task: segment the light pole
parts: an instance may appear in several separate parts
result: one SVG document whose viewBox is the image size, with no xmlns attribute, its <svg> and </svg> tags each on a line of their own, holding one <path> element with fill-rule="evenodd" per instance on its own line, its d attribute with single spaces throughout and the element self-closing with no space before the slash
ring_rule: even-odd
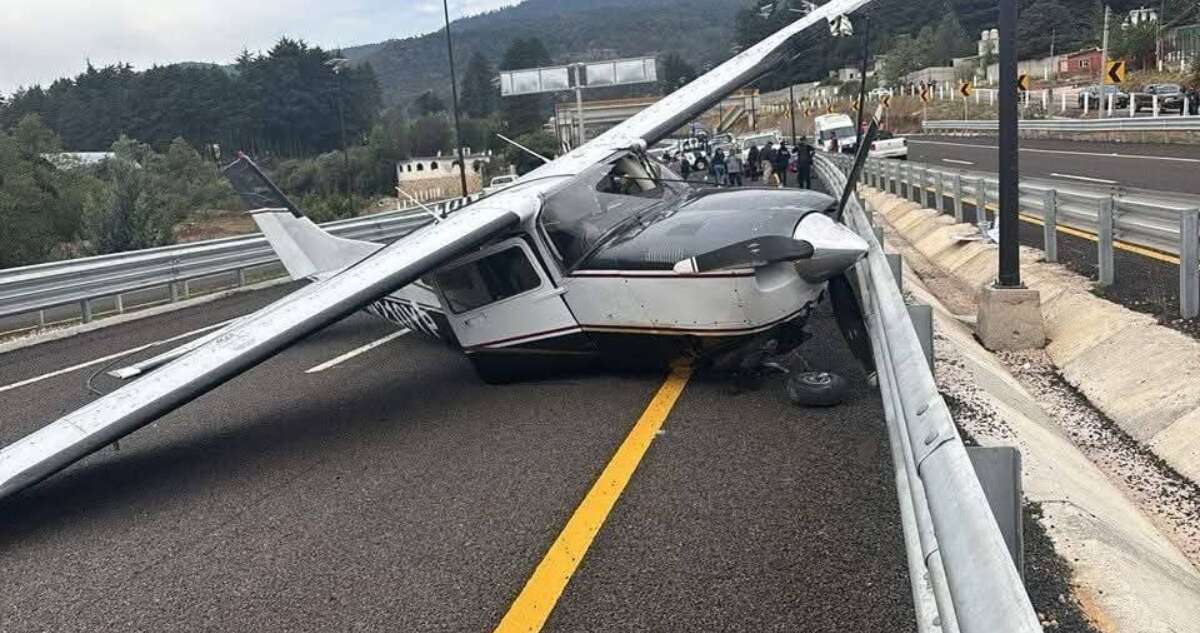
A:
<svg viewBox="0 0 1200 633">
<path fill-rule="evenodd" d="M 455 70 L 447 0 L 443 0 L 444 15 L 452 93 L 452 106 L 455 129 L 455 135 L 460 173 L 461 194 L 463 198 L 469 197 L 465 169 L 465 161 L 460 124 L 459 104 L 457 97 L 457 86 Z"/>
<path fill-rule="evenodd" d="M 1018 241 L 1019 149 L 1017 111 L 1018 106 L 1016 45 L 1017 13 L 1016 0 L 999 0 L 999 62 L 1000 88 L 998 117 L 999 133 L 998 145 L 999 159 L 999 192 L 997 220 L 999 224 L 999 273 L 996 287 L 1001 288 L 1021 288 Z M 981 218 L 986 213 L 982 208 L 977 211 Z"/>
<path fill-rule="evenodd" d="M 343 159 L 343 177 L 346 196 L 351 196 L 350 173 L 347 140 L 343 104 L 344 85 L 341 72 L 350 61 L 344 58 L 334 58 L 326 62 L 336 76 L 338 94 L 336 101 L 339 122 Z"/>
</svg>

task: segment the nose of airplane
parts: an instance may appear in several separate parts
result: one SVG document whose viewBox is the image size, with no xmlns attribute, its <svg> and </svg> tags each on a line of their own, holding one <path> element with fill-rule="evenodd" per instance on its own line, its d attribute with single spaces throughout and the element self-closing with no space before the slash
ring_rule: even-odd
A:
<svg viewBox="0 0 1200 633">
<path fill-rule="evenodd" d="M 847 227 L 820 213 L 809 213 L 797 226 L 793 234 L 794 239 L 807 241 L 814 248 L 812 257 L 797 261 L 797 271 L 804 280 L 814 283 L 823 282 L 846 271 L 868 252 L 869 246 L 867 242 Z"/>
</svg>

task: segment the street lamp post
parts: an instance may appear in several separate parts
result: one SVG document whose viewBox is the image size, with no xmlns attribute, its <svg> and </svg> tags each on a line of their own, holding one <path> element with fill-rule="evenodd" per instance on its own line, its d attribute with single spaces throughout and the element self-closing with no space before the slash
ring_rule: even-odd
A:
<svg viewBox="0 0 1200 633">
<path fill-rule="evenodd" d="M 1018 106 L 1016 45 L 1017 13 L 1016 0 L 999 0 L 999 64 L 1000 88 L 998 118 L 999 188 L 997 220 L 999 224 L 999 271 L 997 288 L 1021 288 L 1018 241 L 1019 153 L 1017 110 Z M 982 216 L 985 212 L 981 209 L 977 212 Z"/>
<path fill-rule="evenodd" d="M 452 93 L 452 104 L 458 159 L 460 171 L 460 179 L 462 198 L 469 197 L 465 169 L 465 160 L 460 123 L 459 105 L 457 95 L 457 85 L 453 54 L 453 50 L 447 0 L 443 0 L 445 25 Z"/>
<path fill-rule="evenodd" d="M 338 94 L 336 103 L 339 122 L 343 160 L 343 179 L 345 191 L 347 196 L 351 195 L 350 172 L 343 101 L 344 95 L 344 82 L 341 73 L 350 60 L 343 58 L 334 58 L 325 63 L 330 66 L 336 77 Z"/>
</svg>

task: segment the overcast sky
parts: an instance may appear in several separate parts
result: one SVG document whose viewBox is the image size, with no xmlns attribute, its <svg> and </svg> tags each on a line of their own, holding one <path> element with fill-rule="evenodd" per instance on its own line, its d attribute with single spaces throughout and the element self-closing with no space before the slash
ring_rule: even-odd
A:
<svg viewBox="0 0 1200 633">
<path fill-rule="evenodd" d="M 9 94 L 19 86 L 47 85 L 56 78 L 81 73 L 88 58 L 97 67 L 118 62 L 131 62 L 139 71 L 151 65 L 183 61 L 229 63 L 241 49 L 266 50 L 281 36 L 294 36 L 326 48 L 363 44 L 429 32 L 442 27 L 442 0 L 0 0 L 0 94 Z M 513 4 L 520 0 L 449 0 L 451 19 Z"/>
</svg>

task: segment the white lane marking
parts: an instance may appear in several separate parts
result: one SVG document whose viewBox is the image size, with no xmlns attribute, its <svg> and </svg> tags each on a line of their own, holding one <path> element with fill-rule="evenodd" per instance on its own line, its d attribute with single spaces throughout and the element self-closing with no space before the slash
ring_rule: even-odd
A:
<svg viewBox="0 0 1200 633">
<path fill-rule="evenodd" d="M 92 366 L 117 359 L 161 345 L 186 338 L 222 327 L 230 323 L 232 319 L 168 338 L 88 361 L 31 378 L 0 387 L 0 393 L 26 386 Z"/>
<path fill-rule="evenodd" d="M 942 161 L 947 163 L 971 166 L 975 165 L 975 163 L 970 161 L 943 158 Z"/>
<path fill-rule="evenodd" d="M 1118 181 L 1082 176 L 1058 173 L 1052 173 L 1049 175 L 1056 177 L 1103 184 L 1118 184 Z"/>
<path fill-rule="evenodd" d="M 1189 163 L 1200 163 L 1200 159 L 1189 158 L 1156 156 L 1136 154 L 1102 153 L 1090 152 L 1028 148 L 1021 147 L 1020 152 L 1071 155 L 1136 160 L 1146 160 L 1169 161 Z M 911 144 L 937 145 L 983 149 L 999 149 L 994 145 L 985 145 L 936 141 L 914 140 Z"/>
<path fill-rule="evenodd" d="M 411 330 L 405 328 L 375 341 L 341 355 L 311 368 L 304 373 L 308 374 L 312 374 L 321 372 L 331 368 L 387 343 L 404 335 L 408 334 Z"/>
</svg>

